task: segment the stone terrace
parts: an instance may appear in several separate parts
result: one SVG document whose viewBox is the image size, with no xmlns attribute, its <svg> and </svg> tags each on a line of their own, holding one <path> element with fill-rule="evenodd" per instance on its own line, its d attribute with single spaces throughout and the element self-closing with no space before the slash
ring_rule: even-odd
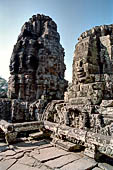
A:
<svg viewBox="0 0 113 170">
<path fill-rule="evenodd" d="M 37 141 L 35 140 L 30 141 L 26 141 L 7 146 L 6 144 L 2 143 L 0 143 L 0 170 L 17 170 L 21 169 L 28 170 L 39 170 L 37 169 L 46 170 L 89 170 L 87 169 L 94 170 L 100 170 L 104 169 L 108 170 L 112 170 L 113 168 L 112 166 L 105 163 L 98 163 L 94 160 L 86 156 L 81 152 L 75 152 L 77 153 L 71 152 L 67 152 L 63 150 L 52 146 L 50 142 L 51 141 L 45 140 L 43 140 L 45 139 Z"/>
</svg>

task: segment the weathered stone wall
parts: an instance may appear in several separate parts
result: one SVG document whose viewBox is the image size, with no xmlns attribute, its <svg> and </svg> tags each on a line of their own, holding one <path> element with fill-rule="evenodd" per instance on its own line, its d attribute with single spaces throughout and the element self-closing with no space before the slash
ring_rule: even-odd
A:
<svg viewBox="0 0 113 170">
<path fill-rule="evenodd" d="M 73 61 L 73 72 L 72 83 L 68 87 L 67 92 L 65 92 L 65 97 L 64 102 L 53 101 L 49 104 L 45 112 L 45 120 L 47 120 L 58 124 L 56 128 L 45 126 L 49 129 L 53 131 L 55 130 L 53 138 L 53 143 L 59 139 L 62 139 L 62 146 L 64 139 L 76 144 L 85 146 L 85 154 L 94 158 L 95 158 L 96 152 L 99 158 L 99 153 L 104 154 L 113 158 L 113 146 L 112 142 L 113 132 L 113 25 L 108 25 L 110 26 L 105 25 L 105 26 L 96 27 L 84 33 L 79 37 L 79 41 L 76 46 L 75 49 Z"/>
<path fill-rule="evenodd" d="M 57 31 L 57 26 L 56 24 L 50 17 L 38 14 L 29 19 L 29 21 L 25 23 L 22 27 L 21 32 L 19 36 L 16 44 L 14 47 L 10 62 L 10 71 L 11 75 L 9 79 L 8 96 L 12 99 L 21 99 L 27 101 L 34 101 L 38 99 L 44 98 L 49 99 L 63 99 L 64 93 L 65 90 L 67 86 L 67 82 L 64 78 L 64 74 L 66 67 L 64 63 L 64 50 L 61 45 L 60 42 L 60 37 L 58 32 Z"/>
<path fill-rule="evenodd" d="M 11 99 L 3 98 L 5 99 L 1 98 L 0 99 L 0 120 L 3 119 L 4 120 L 8 120 L 6 121 L 11 120 Z"/>
<path fill-rule="evenodd" d="M 73 75 L 72 82 L 65 93 L 65 102 L 59 103 L 56 104 L 52 112 L 48 111 L 48 116 L 46 113 L 45 119 L 48 120 L 52 116 L 52 122 L 63 124 L 73 127 L 90 131 L 95 133 L 109 136 L 113 136 L 113 115 L 112 117 L 113 108 L 113 59 L 112 61 L 113 55 L 113 24 L 108 26 L 104 26 L 96 27 L 84 33 L 79 37 L 79 41 L 76 46 L 74 54 L 73 65 Z M 49 107 L 51 108 L 52 104 Z"/>
</svg>

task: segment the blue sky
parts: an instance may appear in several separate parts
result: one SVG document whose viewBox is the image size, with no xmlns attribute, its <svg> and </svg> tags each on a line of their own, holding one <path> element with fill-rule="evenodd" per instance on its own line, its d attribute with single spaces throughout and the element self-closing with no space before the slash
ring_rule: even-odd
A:
<svg viewBox="0 0 113 170">
<path fill-rule="evenodd" d="M 81 33 L 93 27 L 93 26 L 107 24 L 112 24 L 113 22 L 113 0 L 0 0 L 0 75 L 5 78 L 8 79 L 9 75 L 9 63 L 14 44 L 15 44 L 18 36 L 20 32 L 22 25 L 33 15 L 38 13 L 47 15 L 51 17 L 57 24 L 61 39 L 61 43 L 65 50 L 65 62 L 67 69 L 65 74 L 67 79 L 71 82 L 72 72 L 72 64 L 73 56 L 75 45 L 77 42 L 77 40 Z"/>
</svg>

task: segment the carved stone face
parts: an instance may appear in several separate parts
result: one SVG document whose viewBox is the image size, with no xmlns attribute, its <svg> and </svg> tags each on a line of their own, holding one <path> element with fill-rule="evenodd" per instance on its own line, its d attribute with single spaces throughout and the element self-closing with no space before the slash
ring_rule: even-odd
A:
<svg viewBox="0 0 113 170">
<path fill-rule="evenodd" d="M 86 74 L 84 70 L 84 65 L 82 60 L 80 59 L 81 60 L 77 61 L 76 66 L 77 67 L 76 70 L 77 71 L 76 74 L 78 79 L 80 79 L 86 76 Z"/>
<path fill-rule="evenodd" d="M 75 75 L 75 81 L 78 82 L 84 82 L 87 78 L 89 76 L 88 63 L 84 63 L 84 57 L 83 59 L 79 58 L 79 59 L 75 61 L 74 70 L 73 71 Z"/>
</svg>

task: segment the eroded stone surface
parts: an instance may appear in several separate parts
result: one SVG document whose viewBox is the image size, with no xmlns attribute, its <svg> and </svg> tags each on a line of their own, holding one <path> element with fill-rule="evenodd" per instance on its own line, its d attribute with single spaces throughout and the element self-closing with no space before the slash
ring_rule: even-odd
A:
<svg viewBox="0 0 113 170">
<path fill-rule="evenodd" d="M 11 119 L 11 113 L 10 115 L 11 111 L 11 100 L 7 98 L 3 99 L 4 98 L 0 98 L 0 120 L 3 119 L 3 120 L 7 120 L 7 121 Z"/>
<path fill-rule="evenodd" d="M 57 26 L 55 22 L 48 16 L 38 14 L 30 18 L 28 22 L 25 23 L 22 27 L 20 35 L 18 37 L 17 42 L 14 47 L 10 61 L 10 72 L 11 76 L 9 77 L 8 88 L 8 99 L 0 99 L 0 118 L 5 120 L 15 122 L 19 122 L 37 120 L 41 120 L 44 109 L 48 103 L 48 101 L 54 100 L 60 100 L 64 98 L 64 91 L 66 90 L 68 83 L 64 78 L 64 75 L 66 67 L 64 63 L 64 50 L 60 42 L 60 36 L 57 30 Z"/>
<path fill-rule="evenodd" d="M 64 50 L 61 45 L 60 42 L 60 37 L 58 32 L 57 31 L 57 26 L 56 24 L 50 17 L 38 14 L 29 19 L 29 21 L 25 23 L 22 27 L 21 32 L 19 36 L 16 44 L 14 47 L 10 62 L 10 71 L 11 75 L 9 79 L 9 84 L 8 93 L 10 98 L 22 99 L 28 101 L 34 101 L 41 98 L 42 97 L 52 99 L 63 99 L 64 91 L 67 85 L 67 81 L 65 80 L 64 79 L 64 72 L 66 68 L 64 62 Z"/>
</svg>

